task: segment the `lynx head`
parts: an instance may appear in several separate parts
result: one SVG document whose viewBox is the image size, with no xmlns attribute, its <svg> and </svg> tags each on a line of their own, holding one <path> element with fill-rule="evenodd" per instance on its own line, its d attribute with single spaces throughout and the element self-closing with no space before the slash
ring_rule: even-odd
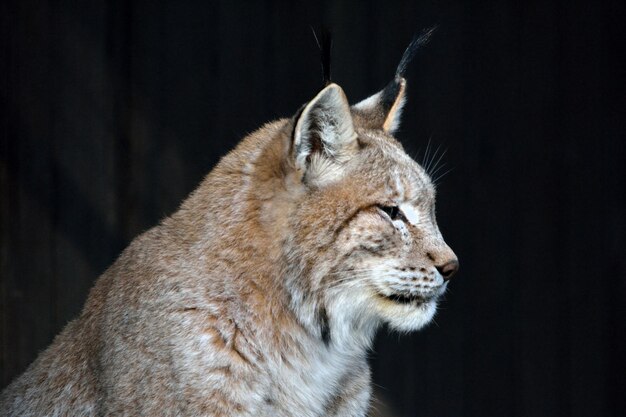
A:
<svg viewBox="0 0 626 417">
<path fill-rule="evenodd" d="M 342 332 L 333 330 L 335 326 L 344 326 L 345 333 L 361 328 L 371 329 L 381 322 L 400 330 L 419 329 L 431 320 L 435 312 L 438 297 L 444 293 L 449 279 L 458 269 L 457 257 L 444 241 L 435 220 L 435 188 L 426 171 L 408 155 L 393 135 L 398 126 L 405 97 L 406 82 L 403 76 L 404 68 L 413 51 L 424 39 L 420 38 L 413 42 L 405 54 L 394 79 L 382 91 L 351 107 L 341 87 L 329 82 L 292 120 L 286 155 L 287 163 L 283 164 L 285 194 L 281 199 L 289 208 L 283 224 L 284 254 L 289 269 L 287 285 L 291 293 L 292 306 L 326 341 L 341 336 Z"/>
</svg>

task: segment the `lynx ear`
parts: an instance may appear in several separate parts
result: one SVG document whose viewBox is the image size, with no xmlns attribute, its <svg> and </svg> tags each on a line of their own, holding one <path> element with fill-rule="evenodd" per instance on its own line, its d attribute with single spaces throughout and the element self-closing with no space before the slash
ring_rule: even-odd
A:
<svg viewBox="0 0 626 417">
<path fill-rule="evenodd" d="M 336 175 L 341 163 L 347 160 L 357 146 L 356 135 L 354 128 L 349 104 L 343 91 L 338 85 L 331 83 L 326 87 L 311 101 L 305 106 L 296 122 L 293 138 L 293 156 L 296 168 L 302 171 L 306 177 L 311 180 L 319 179 L 330 171 Z"/>
<path fill-rule="evenodd" d="M 364 100 L 356 104 L 352 107 L 356 114 L 360 115 L 364 125 L 372 129 L 382 129 L 392 134 L 399 128 L 402 111 L 405 101 L 406 80 L 402 77 L 396 77 L 393 81 L 388 84 L 384 89 Z"/>
<path fill-rule="evenodd" d="M 382 90 L 366 99 L 354 105 L 352 108 L 354 112 L 359 118 L 359 122 L 372 129 L 382 129 L 390 133 L 394 133 L 398 129 L 403 108 L 405 101 L 406 81 L 404 77 L 408 63 L 412 60 L 417 50 L 429 41 L 431 35 L 435 31 L 436 26 L 426 30 L 419 35 L 415 36 L 405 51 L 398 65 L 394 79 Z"/>
</svg>

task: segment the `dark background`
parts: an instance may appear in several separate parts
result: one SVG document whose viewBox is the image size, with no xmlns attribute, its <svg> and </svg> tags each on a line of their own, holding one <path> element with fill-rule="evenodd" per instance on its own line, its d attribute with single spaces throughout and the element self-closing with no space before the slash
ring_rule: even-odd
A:
<svg viewBox="0 0 626 417">
<path fill-rule="evenodd" d="M 308 25 L 324 23 L 334 32 L 333 76 L 354 103 L 373 93 L 389 81 L 402 52 L 414 33 L 437 22 L 440 26 L 430 45 L 420 52 L 408 71 L 409 100 L 399 138 L 419 160 L 428 142 L 448 150 L 443 159 L 452 170 L 439 185 L 438 218 L 442 232 L 461 260 L 461 268 L 433 325 L 419 333 L 402 336 L 382 332 L 371 357 L 376 381 L 385 400 L 402 416 L 626 416 L 626 313 L 625 250 L 626 244 L 625 7 L 624 1 L 330 1 L 306 5 L 296 2 L 32 1 L 2 1 L 0 23 L 1 118 L 0 139 L 0 310 L 0 386 L 9 384 L 80 310 L 90 286 L 134 236 L 170 214 L 218 160 L 244 136 L 268 120 L 291 115 L 322 86 L 318 53 Z"/>
</svg>

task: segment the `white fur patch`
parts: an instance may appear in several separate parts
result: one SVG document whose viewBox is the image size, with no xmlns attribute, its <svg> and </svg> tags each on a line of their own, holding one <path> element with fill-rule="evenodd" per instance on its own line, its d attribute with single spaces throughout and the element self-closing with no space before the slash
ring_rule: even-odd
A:
<svg viewBox="0 0 626 417">
<path fill-rule="evenodd" d="M 414 226 L 418 224 L 420 220 L 421 217 L 419 211 L 412 206 L 408 204 L 404 203 L 399 206 L 400 209 L 409 223 Z"/>
<path fill-rule="evenodd" d="M 381 95 L 381 91 L 369 97 L 354 105 L 353 108 L 359 110 L 368 110 L 377 106 L 380 100 Z"/>
<path fill-rule="evenodd" d="M 402 198 L 405 194 L 405 192 L 404 187 L 402 182 L 402 178 L 396 173 L 395 178 L 394 176 L 395 184 L 395 189 L 401 197 Z"/>
</svg>

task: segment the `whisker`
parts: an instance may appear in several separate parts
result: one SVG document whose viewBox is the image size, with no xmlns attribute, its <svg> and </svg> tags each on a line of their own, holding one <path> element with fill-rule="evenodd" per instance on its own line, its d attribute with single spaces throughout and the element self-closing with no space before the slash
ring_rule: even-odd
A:
<svg viewBox="0 0 626 417">
<path fill-rule="evenodd" d="M 432 166 L 433 162 L 437 156 L 440 149 L 441 145 L 438 145 L 436 149 L 431 154 L 427 163 L 426 171 L 429 172 Z"/>
<path fill-rule="evenodd" d="M 371 278 L 372 277 L 368 275 L 364 275 L 362 276 L 354 276 L 345 278 L 340 280 L 336 280 L 331 282 L 327 284 L 327 287 L 331 287 L 340 284 L 347 282 L 355 282 L 364 281 L 369 278 Z"/>
<path fill-rule="evenodd" d="M 336 275 L 345 273 L 364 272 L 380 272 L 380 271 L 373 269 L 367 268 L 364 268 L 360 269 L 354 269 L 340 270 L 334 271 L 326 275 Z"/>
<path fill-rule="evenodd" d="M 321 288 L 324 289 L 332 289 L 341 286 L 348 286 L 354 284 L 365 282 L 369 281 L 374 275 L 362 275 L 360 276 L 355 276 L 347 277 L 343 279 L 334 281 Z M 394 277 L 396 275 L 389 273 L 380 273 L 376 275 L 377 279 Z"/>
<path fill-rule="evenodd" d="M 441 174 L 436 178 L 433 181 L 434 184 L 437 185 L 439 181 L 449 173 L 454 170 L 454 167 L 452 167 Z"/>
<path fill-rule="evenodd" d="M 425 154 L 423 163 L 422 165 L 425 171 L 426 170 L 427 172 L 427 168 L 431 157 L 432 147 L 431 140 L 429 137 L 429 142 L 428 144 L 429 148 L 427 149 L 427 153 Z"/>
<path fill-rule="evenodd" d="M 425 152 L 421 162 L 422 167 L 425 167 L 427 159 L 429 155 L 431 145 L 432 135 L 431 135 L 428 140 Z"/>
<path fill-rule="evenodd" d="M 446 167 L 447 163 L 443 162 L 437 166 L 436 167 L 429 175 L 431 178 L 431 179 L 436 176 L 438 172 L 440 172 L 442 168 Z"/>
<path fill-rule="evenodd" d="M 334 288 L 335 287 L 346 284 L 358 283 L 367 281 L 373 277 L 369 276 L 363 276 L 361 277 L 352 277 L 341 280 L 335 281 L 331 283 L 329 283 L 326 287 L 326 289 Z"/>
<path fill-rule="evenodd" d="M 363 274 L 358 274 L 350 275 L 350 276 L 339 279 L 336 279 L 330 282 L 331 284 L 334 283 L 341 282 L 354 279 L 358 279 L 376 276 L 372 274 L 361 273 Z"/>
<path fill-rule="evenodd" d="M 447 153 L 448 149 L 446 148 L 439 156 L 437 160 L 434 162 L 430 168 L 429 173 L 433 177 L 438 169 L 439 164 L 442 160 L 446 153 Z"/>
<path fill-rule="evenodd" d="M 436 149 L 431 158 L 431 159 L 428 164 L 428 168 L 426 170 L 429 174 L 435 168 L 445 153 L 446 152 L 440 153 L 441 147 L 441 143 Z"/>
<path fill-rule="evenodd" d="M 347 288 L 357 286 L 355 285 L 361 282 L 355 281 L 347 281 L 345 282 L 339 283 L 335 285 L 330 286 L 326 288 L 324 288 L 324 290 L 329 291 L 335 290 L 339 288 Z"/>
</svg>

